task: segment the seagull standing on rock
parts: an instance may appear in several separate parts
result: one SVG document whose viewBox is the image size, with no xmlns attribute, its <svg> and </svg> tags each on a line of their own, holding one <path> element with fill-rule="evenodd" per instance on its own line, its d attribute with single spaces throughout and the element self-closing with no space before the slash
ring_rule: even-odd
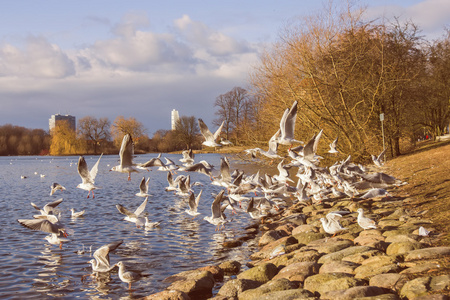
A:
<svg viewBox="0 0 450 300">
<path fill-rule="evenodd" d="M 377 227 L 376 222 L 364 216 L 364 212 L 362 208 L 360 208 L 357 210 L 358 214 L 357 221 L 360 227 L 362 227 L 364 230 L 369 229 L 376 229 Z"/>
</svg>

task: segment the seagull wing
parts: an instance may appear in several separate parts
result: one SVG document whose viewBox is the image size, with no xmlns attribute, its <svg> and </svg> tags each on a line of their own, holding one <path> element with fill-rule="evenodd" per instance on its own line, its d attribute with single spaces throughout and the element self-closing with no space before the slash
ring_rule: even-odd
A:
<svg viewBox="0 0 450 300">
<path fill-rule="evenodd" d="M 55 224 L 46 219 L 18 219 L 17 221 L 23 226 L 32 230 L 37 230 L 46 232 L 51 233 L 55 233 L 55 234 L 59 233 L 60 229 L 63 229 L 61 225 L 59 223 Z"/>
<path fill-rule="evenodd" d="M 225 190 L 221 190 L 220 192 L 215 198 L 211 206 L 212 214 L 213 218 L 221 218 L 222 215 L 221 210 L 221 203 Z"/>
<path fill-rule="evenodd" d="M 214 141 L 216 141 L 216 140 L 220 134 L 224 125 L 224 120 L 219 127 L 215 132 L 213 136 Z"/>
<path fill-rule="evenodd" d="M 101 158 L 103 154 L 104 153 L 102 153 L 97 161 L 90 171 L 90 177 L 92 181 L 94 181 L 96 176 L 98 172 L 98 166 Z"/>
<path fill-rule="evenodd" d="M 81 178 L 83 183 L 93 183 L 91 178 L 90 175 L 87 164 L 84 157 L 80 155 L 77 168 L 79 174 Z"/>
<path fill-rule="evenodd" d="M 132 138 L 130 134 L 126 134 L 123 139 L 122 142 L 119 154 L 120 158 L 120 163 L 122 167 L 131 166 L 132 166 L 132 158 L 134 154 L 134 144 Z"/>
<path fill-rule="evenodd" d="M 148 189 L 148 186 L 146 185 L 145 176 L 144 176 L 141 181 L 139 186 L 141 193 L 145 193 L 143 194 L 147 193 Z M 148 184 L 148 181 L 147 182 Z"/>
<path fill-rule="evenodd" d="M 214 136 L 213 135 L 207 126 L 201 118 L 198 119 L 198 125 L 199 123 L 200 130 L 206 141 L 207 140 L 214 140 Z"/>
<path fill-rule="evenodd" d="M 95 251 L 93 255 L 97 262 L 105 267 L 109 268 L 110 266 L 109 253 L 113 251 L 124 242 L 121 240 L 119 241 L 110 243 L 101 247 Z"/>
<path fill-rule="evenodd" d="M 323 129 L 321 130 L 320 131 L 315 138 L 313 148 L 313 152 L 316 153 L 317 151 L 318 146 L 321 136 L 323 132 Z"/>
<path fill-rule="evenodd" d="M 63 201 L 63 198 L 61 198 L 57 200 L 46 204 L 43 209 L 47 214 L 51 211 L 58 205 Z"/>
<path fill-rule="evenodd" d="M 277 152 L 278 147 L 278 143 L 277 141 L 280 135 L 281 131 L 279 128 L 276 133 L 272 136 L 268 143 L 269 145 L 269 150 L 272 154 L 276 154 Z"/>
<path fill-rule="evenodd" d="M 127 209 L 121 205 L 119 204 L 117 204 L 116 207 L 120 213 L 125 215 L 129 217 L 136 217 L 134 213 L 131 212 Z"/>
<path fill-rule="evenodd" d="M 148 197 L 146 197 L 142 204 L 135 210 L 134 214 L 137 216 L 138 216 L 144 211 L 148 201 Z"/>
<path fill-rule="evenodd" d="M 285 129 L 284 136 L 292 138 L 294 137 L 295 125 L 297 113 L 297 101 L 295 101 L 292 106 L 291 108 L 286 115 L 284 122 L 284 127 Z"/>
</svg>

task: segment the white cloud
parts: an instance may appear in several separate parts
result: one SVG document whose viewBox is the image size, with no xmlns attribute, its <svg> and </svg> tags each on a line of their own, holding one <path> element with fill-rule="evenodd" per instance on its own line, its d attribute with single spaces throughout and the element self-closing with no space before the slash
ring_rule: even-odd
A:
<svg viewBox="0 0 450 300">
<path fill-rule="evenodd" d="M 367 8 L 366 15 L 369 19 L 384 17 L 388 20 L 394 21 L 394 17 L 399 19 L 400 22 L 411 21 L 419 27 L 428 40 L 441 37 L 444 33 L 444 27 L 450 25 L 450 1 L 446 0 L 424 0 L 414 5 L 408 6 L 393 5 L 379 6 L 375 6 Z"/>
<path fill-rule="evenodd" d="M 175 108 L 183 115 L 191 115 L 204 118 L 205 122 L 210 123 L 214 117 L 214 101 L 217 96 L 226 92 L 237 86 L 245 86 L 249 65 L 257 61 L 257 52 L 246 43 L 237 41 L 208 27 L 200 22 L 193 21 L 187 16 L 175 21 L 180 30 L 159 33 L 143 28 L 149 24 L 144 16 L 129 15 L 119 24 L 113 25 L 111 31 L 114 35 L 109 38 L 103 38 L 80 49 L 61 49 L 42 37 L 29 38 L 23 50 L 10 44 L 4 45 L 0 50 L 0 96 L 2 103 L 0 118 L 3 122 L 34 128 L 47 128 L 48 118 L 55 113 L 71 114 L 79 118 L 89 115 L 97 117 L 107 117 L 112 121 L 118 116 L 135 117 L 147 127 L 150 133 L 162 128 L 169 129 L 170 111 Z M 39 125 L 26 125 L 17 120 L 24 119 L 25 115 L 27 122 L 40 122 Z"/>
<path fill-rule="evenodd" d="M 222 33 L 210 28 L 203 23 L 197 21 L 193 21 L 188 15 L 183 15 L 182 17 L 174 21 L 174 25 L 177 32 L 190 43 L 194 46 L 202 48 L 207 51 L 212 55 L 222 56 L 227 55 L 231 55 L 237 53 L 241 53 L 250 51 L 248 44 L 245 42 L 240 42 Z"/>
<path fill-rule="evenodd" d="M 22 50 L 10 44 L 3 45 L 0 49 L 0 68 L 1 72 L 0 76 L 15 76 L 51 78 L 61 78 L 75 74 L 74 64 L 69 58 L 57 45 L 51 44 L 43 37 L 38 37 L 30 36 L 25 42 L 25 49 Z"/>
</svg>

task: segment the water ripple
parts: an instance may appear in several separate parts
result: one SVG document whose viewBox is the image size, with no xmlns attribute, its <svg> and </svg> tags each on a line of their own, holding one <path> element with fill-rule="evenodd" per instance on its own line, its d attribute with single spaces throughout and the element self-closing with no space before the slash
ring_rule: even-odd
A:
<svg viewBox="0 0 450 300">
<path fill-rule="evenodd" d="M 167 186 L 166 173 L 154 170 L 150 172 L 133 173 L 131 182 L 126 180 L 126 175 L 108 171 L 118 161 L 118 156 L 103 156 L 100 162 L 96 183 L 103 188 L 96 191 L 94 199 L 86 198 L 87 192 L 75 188 L 81 181 L 76 168 L 78 157 L 0 157 L 1 178 L 0 194 L 4 196 L 0 200 L 0 260 L 2 279 L 0 283 L 0 299 L 63 299 L 86 298 L 99 299 L 138 298 L 163 290 L 168 284 L 161 282 L 168 276 L 197 267 L 218 263 L 225 260 L 234 259 L 244 263 L 251 250 L 256 247 L 249 242 L 239 249 L 225 249 L 221 246 L 224 241 L 240 237 L 243 228 L 252 221 L 244 214 L 237 216 L 224 232 L 215 232 L 213 226 L 202 219 L 211 213 L 212 193 L 219 193 L 220 187 L 209 185 L 210 179 L 202 174 L 191 174 L 191 182 L 200 181 L 205 185 L 194 187 L 195 193 L 204 190 L 198 211 L 203 214 L 193 219 L 183 211 L 187 208 L 187 200 L 163 189 Z M 58 208 L 62 215 L 62 221 L 75 232 L 70 237 L 71 241 L 63 244 L 62 250 L 57 246 L 48 244 L 44 238 L 47 234 L 29 230 L 19 225 L 16 219 L 29 219 L 38 212 L 31 207 L 30 201 L 41 207 L 46 203 L 59 198 L 65 198 Z M 123 244 L 110 256 L 111 262 L 124 261 L 129 268 L 151 275 L 132 285 L 136 291 L 129 295 L 126 284 L 120 281 L 115 270 L 109 274 L 104 274 L 95 280 L 88 278 L 82 282 L 81 277 L 92 272 L 88 262 L 92 257 L 89 247 L 94 251 L 100 246 L 116 240 L 124 240 Z M 145 213 L 151 221 L 163 221 L 160 228 L 148 230 L 139 229 L 132 223 L 123 221 L 123 215 L 119 214 L 115 206 L 120 203 L 132 211 L 142 203 L 143 199 L 135 196 L 142 176 L 150 177 L 150 196 Z M 205 160 L 219 167 L 220 156 L 215 154 L 196 155 L 196 161 Z M 68 189 L 50 196 L 50 186 L 55 181 Z M 86 210 L 85 217 L 73 219 L 69 216 L 71 208 Z M 87 165 L 91 166 L 96 162 L 97 156 L 86 156 Z M 136 158 L 136 162 L 143 162 L 156 155 L 143 155 Z M 181 155 L 166 155 L 176 162 Z M 84 248 L 84 254 L 76 254 Z M 28 178 L 21 179 L 22 174 Z M 38 174 L 46 174 L 43 178 Z"/>
</svg>

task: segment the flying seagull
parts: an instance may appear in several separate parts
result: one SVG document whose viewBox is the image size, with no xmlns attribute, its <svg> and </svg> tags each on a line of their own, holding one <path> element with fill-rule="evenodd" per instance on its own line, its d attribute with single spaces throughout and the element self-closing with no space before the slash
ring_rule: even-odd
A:
<svg viewBox="0 0 450 300">
<path fill-rule="evenodd" d="M 88 191 L 88 192 L 87 199 L 92 191 L 92 197 L 95 198 L 94 190 L 100 188 L 94 185 L 95 181 L 95 178 L 98 172 L 98 166 L 101 158 L 103 154 L 101 154 L 99 158 L 95 164 L 89 172 L 88 167 L 84 157 L 82 156 L 79 157 L 78 165 L 77 169 L 80 176 L 82 180 L 82 183 L 78 184 L 77 188 L 79 188 Z"/>
<path fill-rule="evenodd" d="M 219 136 L 224 125 L 224 120 L 222 123 L 213 135 L 207 126 L 201 118 L 199 118 L 198 121 L 201 133 L 205 139 L 205 140 L 202 144 L 208 147 L 218 147 L 223 146 L 219 143 L 216 143 L 216 141 Z"/>
</svg>

